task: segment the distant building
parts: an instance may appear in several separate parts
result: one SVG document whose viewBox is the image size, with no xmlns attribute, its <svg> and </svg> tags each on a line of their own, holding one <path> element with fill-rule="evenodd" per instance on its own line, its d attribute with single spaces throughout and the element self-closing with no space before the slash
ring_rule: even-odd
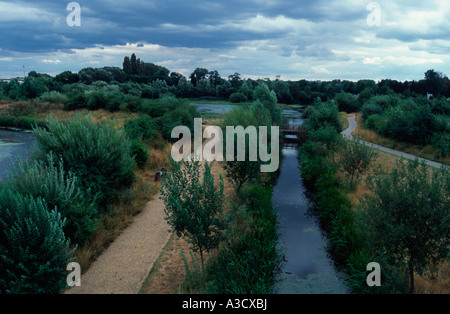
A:
<svg viewBox="0 0 450 314">
<path fill-rule="evenodd" d="M 427 93 L 427 99 L 429 100 L 434 97 L 433 94 Z"/>
<path fill-rule="evenodd" d="M 2 79 L 0 79 L 1 82 L 5 82 L 9 83 L 10 81 L 15 80 L 20 84 L 24 82 L 24 79 L 22 78 L 18 78 L 20 77 L 16 78 Z"/>
</svg>

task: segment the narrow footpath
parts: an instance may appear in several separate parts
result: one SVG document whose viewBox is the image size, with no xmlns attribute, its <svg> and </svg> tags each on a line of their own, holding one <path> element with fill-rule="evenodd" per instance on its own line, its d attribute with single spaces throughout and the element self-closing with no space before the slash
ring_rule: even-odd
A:
<svg viewBox="0 0 450 314">
<path fill-rule="evenodd" d="M 442 167 L 447 168 L 445 169 L 450 170 L 450 167 L 434 161 L 432 161 L 422 158 L 409 154 L 399 151 L 395 150 L 362 140 L 357 140 L 367 146 L 386 152 L 392 154 L 408 159 L 413 160 L 417 159 L 421 162 L 425 162 L 428 165 L 439 169 Z M 349 123 L 349 127 L 341 133 L 344 137 L 355 142 L 357 139 L 352 136 L 353 131 L 357 128 L 356 116 L 351 116 L 347 118 Z"/>
<path fill-rule="evenodd" d="M 154 263 L 171 235 L 168 231 L 170 228 L 165 219 L 164 206 L 163 200 L 159 199 L 160 194 L 158 193 L 154 200 L 150 201 L 142 211 L 134 217 L 134 222 L 120 234 L 81 277 L 81 286 L 67 289 L 64 294 L 137 294 Z"/>
</svg>

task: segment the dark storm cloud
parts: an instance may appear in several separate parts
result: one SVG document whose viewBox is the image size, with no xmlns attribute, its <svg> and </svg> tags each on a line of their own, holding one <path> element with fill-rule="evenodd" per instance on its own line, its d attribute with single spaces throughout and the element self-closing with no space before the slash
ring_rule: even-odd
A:
<svg viewBox="0 0 450 314">
<path fill-rule="evenodd" d="M 144 1 L 140 0 L 118 1 L 77 0 L 81 7 L 81 27 L 69 27 L 66 22 L 68 0 L 18 1 L 8 2 L 0 0 L 0 69 L 20 69 L 23 64 L 42 71 L 78 70 L 82 66 L 120 65 L 124 55 L 139 50 L 142 60 L 162 63 L 172 70 L 188 72 L 197 66 L 209 66 L 228 73 L 241 72 L 256 76 L 267 76 L 280 73 L 290 77 L 322 78 L 326 77 L 335 78 L 343 76 L 350 79 L 365 75 L 376 77 L 387 77 L 399 73 L 421 73 L 431 64 L 445 65 L 448 59 L 449 22 L 446 1 L 425 1 L 412 0 L 407 2 L 377 1 L 381 9 L 381 26 L 371 28 L 367 23 L 369 0 L 328 1 L 270 0 L 225 1 L 221 0 L 170 0 Z"/>
<path fill-rule="evenodd" d="M 254 30 L 236 30 L 232 25 L 259 15 L 270 18 L 281 15 L 293 19 L 303 19 L 320 22 L 327 21 L 350 21 L 364 16 L 364 7 L 360 6 L 343 8 L 335 5 L 330 5 L 328 1 L 219 1 L 202 1 L 198 0 L 182 1 L 89 1 L 78 1 L 81 7 L 82 23 L 80 28 L 66 26 L 65 19 L 69 12 L 65 10 L 69 1 L 19 1 L 15 5 L 26 8 L 35 8 L 45 13 L 41 18 L 28 19 L 25 14 L 23 18 L 10 21 L 2 21 L 2 31 L 0 37 L 2 49 L 16 51 L 38 52 L 70 48 L 81 48 L 98 44 L 108 45 L 144 41 L 170 46 L 203 47 L 223 47 L 237 41 L 273 38 L 281 37 L 284 32 L 259 33 Z M 179 26 L 177 28 L 168 28 L 167 25 Z"/>
</svg>

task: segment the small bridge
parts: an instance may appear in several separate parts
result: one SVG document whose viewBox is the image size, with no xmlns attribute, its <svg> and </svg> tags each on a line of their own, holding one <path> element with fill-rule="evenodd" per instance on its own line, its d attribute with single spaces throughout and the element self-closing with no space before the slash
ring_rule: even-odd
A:
<svg viewBox="0 0 450 314">
<path fill-rule="evenodd" d="M 304 143 L 306 139 L 306 132 L 304 128 L 302 126 L 298 125 L 284 125 L 280 128 L 284 135 L 283 146 L 283 147 L 288 148 L 296 148 Z"/>
</svg>

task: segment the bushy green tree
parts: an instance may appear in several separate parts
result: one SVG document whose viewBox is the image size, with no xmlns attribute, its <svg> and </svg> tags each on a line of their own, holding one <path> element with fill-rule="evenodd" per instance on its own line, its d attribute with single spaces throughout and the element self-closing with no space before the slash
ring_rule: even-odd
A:
<svg viewBox="0 0 450 314">
<path fill-rule="evenodd" d="M 78 93 L 78 94 L 71 96 L 68 99 L 64 105 L 64 109 L 67 110 L 74 110 L 84 108 L 86 108 L 88 100 L 85 94 L 83 93 Z"/>
<path fill-rule="evenodd" d="M 362 118 L 365 120 L 370 116 L 374 114 L 382 114 L 383 110 L 381 106 L 377 104 L 372 103 L 368 103 L 364 105 L 363 106 L 361 109 L 362 114 Z"/>
<path fill-rule="evenodd" d="M 124 129 L 128 136 L 132 139 L 142 139 L 150 141 L 154 137 L 155 133 L 155 123 L 149 115 L 142 115 L 136 118 L 127 120 L 124 125 Z"/>
<path fill-rule="evenodd" d="M 27 76 L 29 77 L 26 77 L 22 85 L 20 86 L 22 91 L 22 95 L 26 97 L 28 99 L 33 99 L 38 97 L 42 94 L 48 90 L 45 85 L 43 80 L 44 79 Z"/>
<path fill-rule="evenodd" d="M 223 181 L 221 177 L 217 188 L 214 182 L 214 177 L 211 172 L 211 165 L 206 162 L 203 171 L 199 161 L 186 162 L 182 163 L 171 160 L 171 167 L 169 172 L 162 177 L 161 197 L 165 204 L 166 219 L 178 236 L 184 237 L 192 246 L 193 250 L 198 251 L 201 257 L 204 288 L 206 289 L 206 281 L 204 265 L 204 253 L 218 246 L 222 237 L 222 232 L 226 226 L 226 221 L 223 214 L 225 201 Z"/>
<path fill-rule="evenodd" d="M 200 117 L 200 114 L 195 106 L 188 104 L 183 104 L 178 106 L 173 110 L 168 110 L 162 117 L 155 119 L 155 123 L 156 123 L 164 138 L 169 141 L 175 141 L 178 139 L 172 139 L 171 134 L 174 127 L 179 126 L 185 126 L 189 128 L 193 133 L 194 125 L 194 118 Z"/>
<path fill-rule="evenodd" d="M 69 243 L 63 232 L 64 221 L 56 209 L 48 208 L 41 198 L 34 199 L 30 196 L 25 196 L 0 186 L 0 293 L 19 294 L 23 293 L 30 294 L 54 294 L 59 293 L 66 283 L 65 270 L 70 260 Z"/>
<path fill-rule="evenodd" d="M 335 96 L 334 100 L 338 107 L 338 110 L 342 112 L 348 112 L 346 113 L 356 112 L 361 108 L 360 100 L 359 102 L 358 97 L 352 94 L 343 92 Z"/>
<path fill-rule="evenodd" d="M 269 88 L 266 83 L 262 83 L 255 87 L 253 94 L 253 100 L 260 100 L 263 105 L 268 109 L 271 115 L 272 123 L 274 125 L 281 125 L 283 117 L 282 116 L 282 112 L 281 108 L 277 104 L 278 101 L 275 92 L 269 90 Z"/>
<path fill-rule="evenodd" d="M 245 129 L 252 126 L 256 128 L 260 126 L 267 126 L 271 124 L 271 120 L 270 113 L 267 108 L 259 101 L 251 108 L 237 107 L 224 114 L 220 125 L 223 131 L 224 137 L 224 153 L 226 150 L 226 142 L 233 140 L 227 137 L 226 127 L 234 127 L 241 126 Z M 244 183 L 258 179 L 261 173 L 260 167 L 262 163 L 258 157 L 256 161 L 250 160 L 250 143 L 248 134 L 245 137 L 245 150 L 244 155 L 245 157 L 243 161 L 238 161 L 238 151 L 237 147 L 238 143 L 238 139 L 236 135 L 234 135 L 234 161 L 228 160 L 222 164 L 226 172 L 226 176 L 235 184 L 237 190 L 239 192 Z M 257 136 L 259 140 L 259 135 L 257 132 Z M 270 133 L 267 138 L 270 139 Z M 256 143 L 260 143 L 258 139 Z"/>
<path fill-rule="evenodd" d="M 308 133 L 308 137 L 312 142 L 317 143 L 321 143 L 325 145 L 327 152 L 331 153 L 333 161 L 336 160 L 334 156 L 339 147 L 343 144 L 343 140 L 342 136 L 338 133 L 334 127 L 326 125 L 316 130 L 312 131 Z"/>
<path fill-rule="evenodd" d="M 366 195 L 361 202 L 359 220 L 360 228 L 368 242 L 368 246 L 374 249 L 392 265 L 403 265 L 408 268 L 410 280 L 410 291 L 414 292 L 414 272 L 421 274 L 442 259 L 448 257 L 450 240 L 450 174 L 447 170 L 433 171 L 424 164 L 420 164 L 417 160 L 406 163 L 399 161 L 394 169 L 389 172 L 378 170 L 374 175 L 369 177 L 368 185 L 373 193 Z"/>
<path fill-rule="evenodd" d="M 359 141 L 345 141 L 341 148 L 340 163 L 344 172 L 350 176 L 350 187 L 353 188 L 355 180 L 357 180 L 361 174 L 367 170 L 371 163 L 376 159 L 377 155 L 376 151 L 372 148 L 365 145 Z"/>
<path fill-rule="evenodd" d="M 328 102 L 324 103 L 320 102 L 316 105 L 310 107 L 307 118 L 306 122 L 304 123 L 304 127 L 309 131 L 316 130 L 322 127 L 327 125 L 335 128 L 338 133 L 342 132 L 342 127 L 339 118 L 339 114 L 337 106 Z"/>
<path fill-rule="evenodd" d="M 147 162 L 149 155 L 147 150 L 145 146 L 140 139 L 133 139 L 131 143 L 131 154 L 133 157 L 136 163 L 139 168 L 143 168 Z"/>
<path fill-rule="evenodd" d="M 39 99 L 39 102 L 49 102 L 55 104 L 63 104 L 67 103 L 68 99 L 68 98 L 66 95 L 56 91 L 52 91 L 50 92 L 46 92 L 40 95 Z"/>
<path fill-rule="evenodd" d="M 289 88 L 289 84 L 287 82 L 279 80 L 275 80 L 272 84 L 272 88 L 275 93 L 278 100 L 278 102 L 286 104 L 292 104 L 293 102 L 293 97 Z"/>
<path fill-rule="evenodd" d="M 230 102 L 235 103 L 239 103 L 246 102 L 248 100 L 246 96 L 242 93 L 232 93 L 229 98 Z"/>
</svg>

